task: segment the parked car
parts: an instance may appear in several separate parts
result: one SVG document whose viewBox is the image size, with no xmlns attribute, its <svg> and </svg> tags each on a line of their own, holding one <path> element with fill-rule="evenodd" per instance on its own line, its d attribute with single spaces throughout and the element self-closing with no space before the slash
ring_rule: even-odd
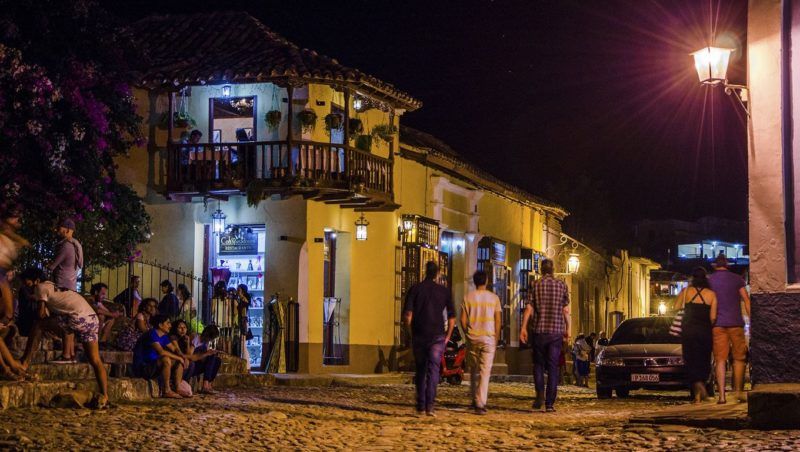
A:
<svg viewBox="0 0 800 452">
<path fill-rule="evenodd" d="M 596 372 L 597 378 L 596 391 L 598 398 L 610 398 L 613 390 L 619 398 L 627 397 L 630 391 L 638 389 L 669 390 L 682 390 L 689 389 L 686 378 L 680 338 L 669 334 L 669 328 L 673 320 L 672 316 L 657 316 L 659 317 L 636 318 L 623 321 L 614 333 L 608 345 L 596 357 Z"/>
</svg>

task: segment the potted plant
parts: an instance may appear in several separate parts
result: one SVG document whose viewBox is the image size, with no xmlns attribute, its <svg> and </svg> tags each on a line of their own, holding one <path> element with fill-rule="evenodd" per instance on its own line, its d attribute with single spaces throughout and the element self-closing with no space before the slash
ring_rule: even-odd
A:
<svg viewBox="0 0 800 452">
<path fill-rule="evenodd" d="M 373 127 L 371 132 L 372 136 L 378 137 L 387 142 L 391 142 L 397 132 L 397 126 L 390 124 L 381 124 Z"/>
<path fill-rule="evenodd" d="M 277 130 L 280 124 L 282 118 L 282 114 L 280 110 L 269 110 L 265 115 L 265 119 L 269 130 L 272 131 Z"/>
<path fill-rule="evenodd" d="M 366 134 L 361 134 L 356 137 L 355 142 L 355 148 L 367 152 L 371 152 L 372 139 L 372 135 Z"/>
<path fill-rule="evenodd" d="M 303 133 L 307 133 L 313 131 L 316 125 L 317 119 L 317 115 L 315 111 L 311 109 L 307 109 L 297 113 L 296 117 Z"/>
<path fill-rule="evenodd" d="M 196 124 L 195 120 L 187 113 L 176 112 L 173 113 L 173 126 L 176 128 L 195 128 Z M 161 116 L 160 120 L 160 124 L 161 128 L 166 129 L 169 127 L 169 112 L 164 112 Z"/>
<path fill-rule="evenodd" d="M 326 133 L 330 134 L 334 130 L 341 130 L 343 126 L 343 116 L 338 113 L 331 113 L 326 115 L 324 119 Z"/>
<path fill-rule="evenodd" d="M 355 139 L 356 136 L 362 133 L 364 129 L 363 124 L 361 120 L 357 118 L 349 118 L 349 128 L 348 132 L 351 139 Z"/>
</svg>

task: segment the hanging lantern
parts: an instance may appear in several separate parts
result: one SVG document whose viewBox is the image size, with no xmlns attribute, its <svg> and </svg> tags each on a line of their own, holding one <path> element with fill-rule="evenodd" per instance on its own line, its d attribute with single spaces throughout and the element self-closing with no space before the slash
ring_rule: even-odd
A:
<svg viewBox="0 0 800 452">
<path fill-rule="evenodd" d="M 225 232 L 226 226 L 226 216 L 219 207 L 211 216 L 212 220 L 212 229 L 213 233 L 219 235 Z"/>
<path fill-rule="evenodd" d="M 577 253 L 571 253 L 567 261 L 567 272 L 571 274 L 577 273 L 579 269 L 580 265 L 579 254 Z"/>
<path fill-rule="evenodd" d="M 223 97 L 230 97 L 231 93 L 231 85 L 224 85 L 222 88 L 222 93 Z"/>
<path fill-rule="evenodd" d="M 364 216 L 363 212 L 360 217 L 356 220 L 355 224 L 356 228 L 356 240 L 362 241 L 367 240 L 368 235 L 367 228 L 369 223 Z"/>
<path fill-rule="evenodd" d="M 701 84 L 716 85 L 725 83 L 727 79 L 726 75 L 731 53 L 734 49 L 715 47 L 707 47 L 690 54 L 694 57 L 695 67 Z"/>
</svg>

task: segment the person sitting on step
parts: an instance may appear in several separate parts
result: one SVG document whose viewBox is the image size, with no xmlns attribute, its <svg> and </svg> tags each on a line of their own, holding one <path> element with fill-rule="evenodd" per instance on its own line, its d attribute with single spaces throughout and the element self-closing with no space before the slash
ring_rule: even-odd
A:
<svg viewBox="0 0 800 452">
<path fill-rule="evenodd" d="M 169 334 L 171 323 L 169 317 L 163 314 L 156 314 L 150 318 L 152 329 L 141 336 L 134 349 L 133 364 L 134 375 L 141 378 L 150 379 L 159 377 L 159 384 L 161 391 L 161 397 L 168 398 L 176 398 L 191 397 L 190 393 L 181 393 L 180 389 L 184 368 L 189 365 L 189 360 L 181 356 L 180 352 L 171 342 Z"/>
</svg>

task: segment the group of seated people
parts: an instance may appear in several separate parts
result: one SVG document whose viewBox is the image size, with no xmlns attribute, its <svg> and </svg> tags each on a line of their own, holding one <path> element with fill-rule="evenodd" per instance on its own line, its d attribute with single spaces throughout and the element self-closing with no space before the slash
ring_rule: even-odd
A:
<svg viewBox="0 0 800 452">
<path fill-rule="evenodd" d="M 213 384 L 222 363 L 217 351 L 210 347 L 220 334 L 216 325 L 204 326 L 197 317 L 197 312 L 187 286 L 178 284 L 178 296 L 173 293 L 171 281 L 165 280 L 160 284 L 164 296 L 160 302 L 154 298 L 141 298 L 138 290 L 139 278 L 134 275 L 126 289 L 111 301 L 107 300 L 108 286 L 101 282 L 91 286 L 89 297 L 85 299 L 77 293 L 70 291 L 75 297 L 74 306 L 80 306 L 79 300 L 84 300 L 84 317 L 91 315 L 95 319 L 97 333 L 93 340 L 97 348 L 109 348 L 125 351 L 133 351 L 133 372 L 135 376 L 149 379 L 158 378 L 162 397 L 178 398 L 191 397 L 191 386 L 187 383 L 194 377 L 203 376 L 200 393 L 214 394 Z M 33 352 L 37 349 L 41 332 L 36 328 L 45 324 L 40 321 L 48 314 L 37 301 L 42 298 L 37 292 L 45 281 L 44 273 L 38 269 L 28 269 L 20 274 L 21 288 L 18 294 L 18 332 L 29 339 L 25 354 L 20 361 L 18 374 L 26 371 Z M 76 324 L 61 331 L 62 357 L 54 362 L 73 362 L 75 358 L 75 331 L 81 331 Z M 132 317 L 126 314 L 129 309 L 138 311 Z M 98 355 L 92 357 L 102 366 Z M 85 338 L 77 337 L 80 342 L 86 342 Z"/>
</svg>

